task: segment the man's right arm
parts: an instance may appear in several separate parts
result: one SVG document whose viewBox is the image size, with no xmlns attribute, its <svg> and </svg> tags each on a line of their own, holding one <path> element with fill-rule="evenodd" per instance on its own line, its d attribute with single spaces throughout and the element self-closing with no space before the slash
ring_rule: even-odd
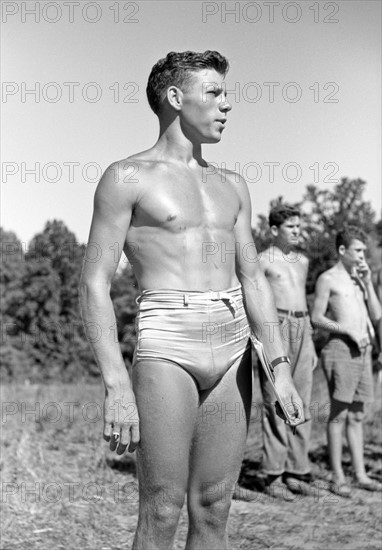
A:
<svg viewBox="0 0 382 550">
<path fill-rule="evenodd" d="M 236 244 L 239 248 L 239 252 L 236 256 L 236 274 L 242 286 L 243 296 L 246 311 L 251 328 L 256 336 L 262 341 L 266 354 L 270 361 L 283 358 L 274 368 L 275 386 L 283 402 L 292 405 L 291 412 L 296 425 L 304 421 L 303 405 L 292 380 L 290 365 L 285 359 L 286 355 L 279 327 L 279 320 L 275 305 L 273 293 L 261 266 L 257 260 L 253 261 L 242 252 L 249 246 L 257 259 L 255 244 L 252 237 L 250 221 L 251 217 L 251 204 L 247 185 L 242 177 L 238 185 L 236 182 L 236 187 L 241 204 L 234 231 Z M 272 334 L 266 333 L 264 329 L 272 328 Z"/>
<path fill-rule="evenodd" d="M 115 163 L 106 170 L 100 181 L 95 194 L 93 216 L 87 250 L 85 255 L 80 285 L 80 307 L 88 338 L 104 379 L 106 393 L 104 437 L 109 442 L 112 431 L 121 432 L 121 443 L 117 451 L 122 453 L 131 440 L 130 450 L 138 443 L 139 437 L 137 430 L 135 400 L 130 381 L 117 338 L 116 320 L 110 294 L 111 282 L 119 263 L 131 219 L 132 210 L 136 197 L 134 185 L 123 177 L 128 163 Z M 128 413 L 134 417 L 135 422 L 129 422 Z"/>
<path fill-rule="evenodd" d="M 315 296 L 311 318 L 313 324 L 317 327 L 333 333 L 348 335 L 358 346 L 363 346 L 363 338 L 355 331 L 341 323 L 326 316 L 326 314 L 329 304 L 329 300 L 331 293 L 332 277 L 327 273 L 323 273 L 317 280 L 315 292 Z"/>
<path fill-rule="evenodd" d="M 326 274 L 322 274 L 318 279 L 316 283 L 315 295 L 311 317 L 311 320 L 314 325 L 320 328 L 330 330 L 330 327 L 335 325 L 334 321 L 327 317 L 326 314 L 328 308 L 331 289 L 330 286 L 330 277 Z"/>
</svg>

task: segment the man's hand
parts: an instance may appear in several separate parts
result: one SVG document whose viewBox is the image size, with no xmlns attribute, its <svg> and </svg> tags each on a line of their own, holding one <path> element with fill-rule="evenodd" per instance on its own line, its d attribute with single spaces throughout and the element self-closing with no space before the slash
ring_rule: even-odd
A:
<svg viewBox="0 0 382 550">
<path fill-rule="evenodd" d="M 124 453 L 126 449 L 130 452 L 134 451 L 140 440 L 138 412 L 134 394 L 131 388 L 123 389 L 119 388 L 117 389 L 107 389 L 105 394 L 104 409 L 104 429 L 103 436 L 106 441 L 110 443 L 110 449 L 120 455 Z"/>
<path fill-rule="evenodd" d="M 369 283 L 371 280 L 371 272 L 370 268 L 366 262 L 362 260 L 356 267 L 356 272 L 359 278 L 365 283 Z"/>
<path fill-rule="evenodd" d="M 303 407 L 303 403 L 296 389 L 291 376 L 289 363 L 277 365 L 275 369 L 275 386 L 292 420 L 291 425 L 296 426 L 304 422 L 305 422 Z M 285 421 L 284 415 L 281 416 Z"/>
<path fill-rule="evenodd" d="M 356 344 L 359 350 L 361 351 L 361 349 L 366 347 L 365 346 L 369 343 L 369 338 L 367 334 L 366 334 L 362 336 L 356 331 L 349 329 L 346 333 Z"/>
</svg>

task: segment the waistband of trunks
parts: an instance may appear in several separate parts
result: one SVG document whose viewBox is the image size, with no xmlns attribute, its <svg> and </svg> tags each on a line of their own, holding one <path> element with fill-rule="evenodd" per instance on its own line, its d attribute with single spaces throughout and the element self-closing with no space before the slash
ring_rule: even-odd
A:
<svg viewBox="0 0 382 550">
<path fill-rule="evenodd" d="M 310 314 L 309 313 L 308 311 L 301 311 L 287 310 L 279 308 L 277 308 L 277 312 L 283 314 L 294 317 L 299 318 L 306 317 Z"/>
<path fill-rule="evenodd" d="M 165 302 L 178 303 L 186 306 L 190 303 L 195 302 L 203 302 L 207 303 L 211 301 L 227 300 L 232 305 L 236 304 L 236 299 L 241 297 L 241 285 L 221 291 L 215 291 L 211 290 L 205 291 L 179 290 L 166 289 L 144 290 L 136 300 L 138 306 L 142 301 L 151 300 L 158 302 Z"/>
</svg>

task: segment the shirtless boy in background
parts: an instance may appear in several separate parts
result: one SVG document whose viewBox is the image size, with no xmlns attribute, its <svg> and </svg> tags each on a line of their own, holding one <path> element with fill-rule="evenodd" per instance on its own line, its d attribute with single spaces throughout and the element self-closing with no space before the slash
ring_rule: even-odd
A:
<svg viewBox="0 0 382 550">
<path fill-rule="evenodd" d="M 271 291 L 258 262 L 248 261 L 243 251 L 250 247 L 255 250 L 251 232 L 251 209 L 249 193 L 245 181 L 233 172 L 215 173 L 206 178 L 208 164 L 202 157 L 202 143 L 219 143 L 231 106 L 227 100 L 223 82 L 229 63 L 218 51 L 200 52 L 171 52 L 153 67 L 148 81 L 147 94 L 150 105 L 159 120 L 159 139 L 153 147 L 114 164 L 106 170 L 97 188 L 89 244 L 95 243 L 101 252 L 96 261 L 85 260 L 81 284 L 81 304 L 84 321 L 100 327 L 102 337 L 91 342 L 106 387 L 104 437 L 119 454 L 138 447 L 139 517 L 133 550 L 169 550 L 172 545 L 186 494 L 189 520 L 186 548 L 217 550 L 228 548 L 226 528 L 233 488 L 238 477 L 245 444 L 251 405 L 251 363 L 249 350 L 247 317 L 253 328 L 278 321 Z M 116 247 L 130 258 L 141 292 L 137 322 L 137 342 L 133 364 L 133 388 L 114 335 L 115 317 L 110 296 L 110 284 L 117 267 L 114 256 Z M 262 341 L 269 359 L 273 362 L 277 388 L 285 402 L 291 405 L 295 424 L 303 421 L 301 401 L 294 387 L 279 330 L 272 341 L 263 336 Z M 238 402 L 241 410 L 240 421 L 222 411 L 235 409 Z M 136 402 L 140 419 L 130 413 Z M 226 254 L 236 248 L 237 254 Z"/>
<path fill-rule="evenodd" d="M 262 420 L 263 448 L 262 471 L 266 474 L 265 483 L 267 490 L 271 490 L 272 485 L 282 474 L 282 480 L 292 492 L 304 494 L 311 494 L 311 478 L 308 452 L 311 428 L 311 420 L 309 412 L 314 369 L 316 365 L 317 359 L 312 338 L 312 331 L 307 306 L 305 286 L 307 277 L 309 261 L 297 248 L 300 236 L 300 212 L 295 208 L 288 205 L 281 205 L 272 209 L 269 215 L 269 224 L 273 239 L 272 245 L 261 254 L 260 262 L 273 293 L 277 310 L 283 341 L 290 360 L 292 377 L 297 390 L 303 402 L 305 423 L 299 426 L 295 435 L 276 413 L 274 396 L 268 380 L 260 368 L 259 374 L 264 404 Z"/>
<path fill-rule="evenodd" d="M 313 324 L 330 331 L 330 339 L 322 351 L 322 363 L 328 382 L 331 406 L 327 430 L 329 452 L 332 474 L 331 491 L 343 497 L 351 497 L 351 487 L 347 484 L 342 465 L 342 437 L 344 425 L 346 426 L 346 435 L 351 455 L 355 481 L 355 485 L 362 489 L 373 491 L 382 490 L 382 485 L 367 476 L 363 456 L 363 436 L 364 404 L 373 400 L 371 349 L 372 329 L 371 321 L 376 322 L 381 318 L 381 307 L 373 287 L 370 269 L 365 260 L 366 242 L 366 235 L 357 226 L 349 226 L 336 235 L 336 248 L 339 259 L 333 267 L 321 274 L 316 283 L 316 292 L 312 318 Z"/>
</svg>

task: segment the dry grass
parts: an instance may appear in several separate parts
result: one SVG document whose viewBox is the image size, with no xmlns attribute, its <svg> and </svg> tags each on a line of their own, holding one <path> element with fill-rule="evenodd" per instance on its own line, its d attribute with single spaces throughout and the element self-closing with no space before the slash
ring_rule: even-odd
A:
<svg viewBox="0 0 382 550">
<path fill-rule="evenodd" d="M 2 549 L 75 550 L 102 550 L 130 548 L 136 524 L 138 505 L 136 480 L 133 474 L 134 466 L 128 460 L 116 461 L 102 440 L 102 424 L 100 413 L 103 398 L 101 386 L 36 386 L 8 385 L 2 390 Z M 256 492 L 252 502 L 233 501 L 229 524 L 230 548 L 258 550 L 266 548 L 279 549 L 380 549 L 381 495 L 355 490 L 351 501 L 340 499 L 321 488 L 314 497 L 297 496 L 291 503 Z M 315 475 L 324 481 L 328 474 L 324 418 L 327 395 L 322 375 L 318 370 L 313 401 L 317 403 L 318 414 L 314 419 L 311 454 Z M 365 432 L 365 451 L 369 472 L 381 480 L 381 425 L 380 386 L 376 401 L 370 413 Z M 243 471 L 249 480 L 252 472 L 257 470 L 260 457 L 260 422 L 254 407 Z M 188 520 L 183 512 L 175 545 L 176 549 L 184 548 Z M 345 467 L 350 468 L 350 457 L 344 454 Z M 259 402 L 259 393 L 256 385 L 254 401 Z M 36 415 L 27 412 L 37 407 Z"/>
</svg>

